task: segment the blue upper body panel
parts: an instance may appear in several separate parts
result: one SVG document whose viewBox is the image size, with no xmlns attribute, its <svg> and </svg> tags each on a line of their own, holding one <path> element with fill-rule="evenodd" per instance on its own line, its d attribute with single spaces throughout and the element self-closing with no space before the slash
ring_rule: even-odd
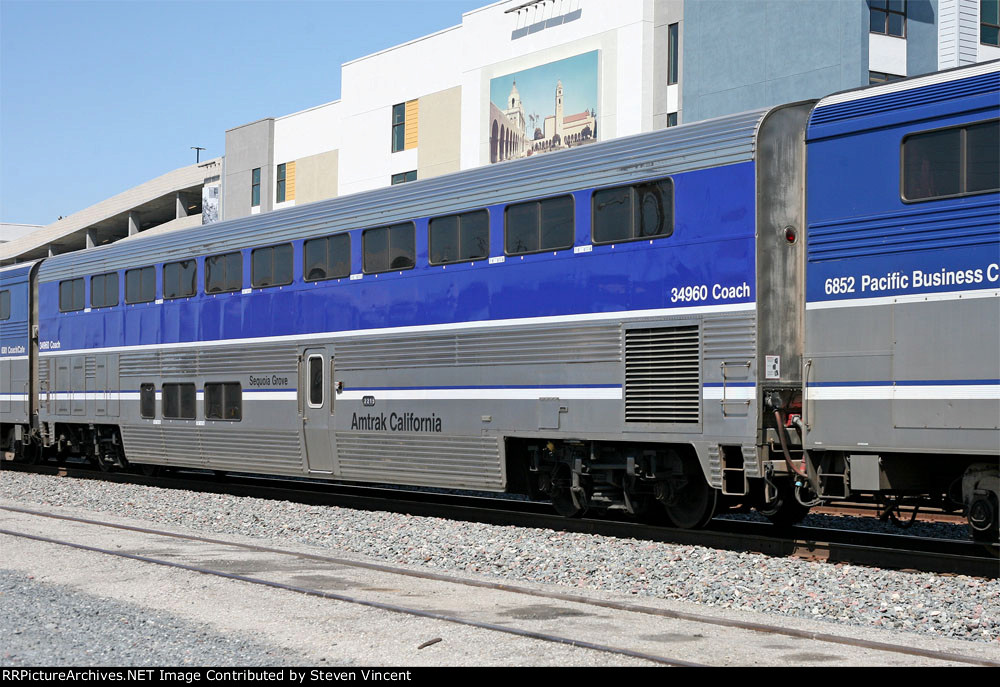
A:
<svg viewBox="0 0 1000 687">
<path fill-rule="evenodd" d="M 814 111 L 807 131 L 808 173 L 807 302 L 814 302 L 994 288 L 1000 286 L 1000 196 L 995 192 L 905 203 L 901 194 L 901 146 L 906 135 L 957 125 L 996 119 L 1000 114 L 1000 72 L 995 70 L 971 76 L 959 70 L 949 79 L 946 72 L 929 85 L 894 91 L 887 86 L 871 89 L 879 95 L 825 105 L 822 101 Z"/>
<path fill-rule="evenodd" d="M 33 264 L 11 266 L 0 270 L 0 292 L 8 291 L 10 302 L 10 317 L 0 321 L 0 358 L 22 356 L 27 355 L 29 342 L 29 323 L 30 309 L 29 304 L 30 274 Z"/>
<path fill-rule="evenodd" d="M 410 270 L 308 283 L 302 280 L 302 238 L 295 239 L 295 282 L 286 286 L 250 290 L 250 248 L 243 249 L 243 293 L 204 294 L 204 254 L 197 255 L 199 293 L 189 298 L 59 313 L 59 279 L 39 284 L 40 349 L 51 351 L 254 338 L 496 320 L 743 303 L 754 302 L 755 189 L 753 161 L 674 174 L 675 228 L 670 237 L 611 245 L 591 245 L 591 188 L 575 191 L 575 249 L 507 257 L 501 262 L 482 261 L 436 266 L 428 265 L 427 218 L 416 217 L 416 267 Z M 490 205 L 490 257 L 504 256 L 503 204 Z M 362 273 L 362 229 L 351 230 L 352 274 Z M 705 297 L 685 298 L 685 286 L 705 286 Z M 162 297 L 162 265 L 157 265 L 157 300 Z M 124 294 L 124 269 L 119 270 L 119 294 Z M 741 287 L 727 296 L 720 287 Z M 88 277 L 86 303 L 90 302 Z"/>
</svg>

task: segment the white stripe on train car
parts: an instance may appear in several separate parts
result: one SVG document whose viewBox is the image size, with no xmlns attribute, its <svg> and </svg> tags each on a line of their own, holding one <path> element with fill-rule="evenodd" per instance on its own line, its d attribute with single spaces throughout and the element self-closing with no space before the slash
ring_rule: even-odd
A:
<svg viewBox="0 0 1000 687">
<path fill-rule="evenodd" d="M 938 385 L 903 385 L 899 386 L 881 385 L 863 386 L 855 385 L 833 386 L 808 386 L 806 396 L 809 401 L 858 400 L 1000 400 L 1000 384 Z"/>
<path fill-rule="evenodd" d="M 807 302 L 806 310 L 815 310 L 850 307 L 868 307 L 886 305 L 959 300 L 968 300 L 984 298 L 1000 298 L 1000 290 L 994 289 L 959 291 L 918 294 L 910 294 L 882 297 L 842 299 L 826 301 L 817 301 Z"/>
</svg>

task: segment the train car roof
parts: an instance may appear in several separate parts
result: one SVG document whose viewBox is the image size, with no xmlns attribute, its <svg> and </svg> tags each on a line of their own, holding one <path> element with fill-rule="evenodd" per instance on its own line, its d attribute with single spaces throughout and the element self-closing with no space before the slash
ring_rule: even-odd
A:
<svg viewBox="0 0 1000 687">
<path fill-rule="evenodd" d="M 0 268 L 0 279 L 7 280 L 12 280 L 17 277 L 27 275 L 31 269 L 40 260 L 34 260 L 1 267 Z"/>
<path fill-rule="evenodd" d="M 579 189 L 603 186 L 753 160 L 758 126 L 771 108 L 766 108 L 500 163 L 492 164 L 432 178 L 343 196 L 243 218 L 128 240 L 46 259 L 40 270 L 40 280 L 45 281 L 155 263 L 197 255 L 207 255 L 403 221 L 564 193 Z"/>
</svg>

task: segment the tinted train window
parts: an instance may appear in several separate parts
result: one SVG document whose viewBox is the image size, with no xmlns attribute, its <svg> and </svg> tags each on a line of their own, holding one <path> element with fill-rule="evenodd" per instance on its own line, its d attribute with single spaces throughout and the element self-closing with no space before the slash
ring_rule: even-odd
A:
<svg viewBox="0 0 1000 687">
<path fill-rule="evenodd" d="M 119 299 L 119 291 L 118 274 L 115 272 L 104 274 L 91 277 L 91 306 L 97 308 L 114 306 L 118 305 Z"/>
<path fill-rule="evenodd" d="M 670 236 L 673 231 L 673 186 L 670 178 L 643 183 L 595 191 L 592 197 L 592 241 L 596 244 L 611 243 Z"/>
<path fill-rule="evenodd" d="M 196 413 L 196 393 L 194 384 L 164 384 L 162 390 L 162 409 L 163 417 L 167 419 L 195 419 Z"/>
<path fill-rule="evenodd" d="M 346 277 L 350 275 L 350 237 L 347 233 L 338 235 L 304 241 L 304 256 L 303 274 L 305 281 L 314 281 Z"/>
<path fill-rule="evenodd" d="M 430 261 L 433 265 L 484 259 L 489 255 L 489 216 L 486 210 L 430 219 L 429 226 Z"/>
<path fill-rule="evenodd" d="M 363 235 L 364 257 L 364 272 L 371 273 L 410 269 L 415 266 L 415 229 L 412 221 L 389 226 L 370 229 L 365 231 Z"/>
<path fill-rule="evenodd" d="M 508 206 L 505 213 L 505 250 L 508 255 L 571 248 L 574 240 L 574 215 L 573 198 L 569 196 L 557 197 Z"/>
<path fill-rule="evenodd" d="M 59 287 L 59 303 L 60 311 L 65 312 L 84 310 L 84 282 L 83 278 L 61 281 Z"/>
<path fill-rule="evenodd" d="M 902 145 L 902 195 L 905 200 L 913 201 L 973 194 L 1000 190 L 1000 120 L 993 121 L 911 135 L 904 138 Z"/>
<path fill-rule="evenodd" d="M 243 282 L 243 269 L 242 254 L 238 252 L 212 256 L 205 258 L 205 293 L 212 293 L 229 292 L 241 290 Z"/>
<path fill-rule="evenodd" d="M 285 285 L 293 282 L 293 248 L 291 243 L 257 249 L 252 252 L 252 287 L 267 287 Z"/>
<path fill-rule="evenodd" d="M 315 355 L 308 358 L 308 370 L 309 396 L 308 401 L 310 407 L 322 407 L 324 400 L 324 389 L 323 356 Z"/>
<path fill-rule="evenodd" d="M 242 417 L 242 392 L 240 383 L 205 383 L 205 415 L 206 419 L 234 421 L 240 421 Z"/>
<path fill-rule="evenodd" d="M 127 270 L 125 274 L 125 302 L 129 304 L 135 303 L 152 302 L 155 298 L 155 268 L 151 266 L 144 268 Z"/>
<path fill-rule="evenodd" d="M 140 416 L 145 419 L 150 419 L 155 417 L 155 388 L 153 384 L 140 384 Z"/>
<path fill-rule="evenodd" d="M 194 259 L 164 264 L 163 269 L 163 298 L 168 299 L 174 299 L 194 296 L 196 292 L 196 279 L 197 265 Z"/>
<path fill-rule="evenodd" d="M 0 291 L 0 320 L 6 320 L 11 318 L 11 305 L 10 290 L 6 291 Z"/>
</svg>

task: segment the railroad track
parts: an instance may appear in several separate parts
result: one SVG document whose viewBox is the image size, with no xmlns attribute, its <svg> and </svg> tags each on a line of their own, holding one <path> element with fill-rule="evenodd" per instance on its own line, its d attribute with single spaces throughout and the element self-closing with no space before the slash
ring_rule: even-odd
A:
<svg viewBox="0 0 1000 687">
<path fill-rule="evenodd" d="M 4 469 L 85 479 L 99 479 L 115 482 L 277 500 L 288 500 L 307 504 L 393 512 L 507 526 L 532 527 L 616 537 L 760 553 L 766 555 L 877 567 L 993 578 L 1000 578 L 1000 559 L 989 549 L 972 541 L 931 538 L 798 526 L 782 531 L 767 523 L 716 519 L 704 530 L 688 530 L 643 524 L 611 515 L 602 519 L 590 518 L 567 519 L 552 512 L 548 503 L 392 488 L 331 483 L 300 479 L 233 475 L 214 479 L 204 472 L 179 472 L 167 477 L 151 477 L 126 473 L 103 473 L 88 467 L 29 466 L 4 461 Z"/>
<path fill-rule="evenodd" d="M 702 663 L 640 649 L 650 641 L 634 634 L 619 635 L 618 640 L 629 638 L 628 647 L 573 634 L 608 627 L 608 621 L 669 619 L 681 623 L 692 623 L 720 634 L 709 642 L 717 651 L 734 638 L 745 634 L 747 642 L 756 641 L 760 634 L 796 639 L 796 648 L 802 650 L 803 641 L 862 650 L 867 653 L 856 654 L 850 661 L 869 660 L 873 651 L 883 655 L 920 657 L 928 666 L 938 663 L 1000 667 L 1000 662 L 982 657 L 740 620 L 678 611 L 659 607 L 417 570 L 314 553 L 123 524 L 11 506 L 0 506 L 8 525 L 12 519 L 21 530 L 0 527 L 2 535 L 211 576 L 215 576 L 255 585 L 497 632 L 635 658 L 666 666 L 698 666 Z M 365 596 L 363 591 L 396 592 L 400 590 L 372 588 L 373 579 L 383 583 L 386 578 L 415 578 L 421 581 L 421 589 L 429 593 L 433 587 L 456 599 L 456 589 L 474 589 L 487 598 L 461 606 L 462 612 L 434 610 L 418 605 L 415 598 L 404 604 Z M 616 615 L 595 616 L 594 622 L 571 623 L 559 634 L 537 629 L 545 624 L 488 620 L 475 617 L 497 607 L 538 608 L 524 602 L 541 599 L 560 605 L 563 616 L 593 616 L 572 608 L 603 609 Z M 343 575 L 343 569 L 355 571 L 355 580 L 364 580 L 351 595 L 274 578 L 274 559 L 295 559 L 302 568 L 319 565 Z M 24 531 L 41 527 L 43 521 L 69 523 L 77 541 Z M 159 538 L 184 543 L 186 548 L 168 553 L 142 552 Z M 227 571 L 224 563 L 233 564 L 228 550 L 246 554 L 246 566 L 260 574 Z M 531 614 L 507 615 L 522 620 L 531 619 Z M 210 556 L 196 564 L 180 561 Z M 114 542 L 115 548 L 97 545 L 103 541 Z M 269 570 L 271 579 L 261 576 Z"/>
</svg>

